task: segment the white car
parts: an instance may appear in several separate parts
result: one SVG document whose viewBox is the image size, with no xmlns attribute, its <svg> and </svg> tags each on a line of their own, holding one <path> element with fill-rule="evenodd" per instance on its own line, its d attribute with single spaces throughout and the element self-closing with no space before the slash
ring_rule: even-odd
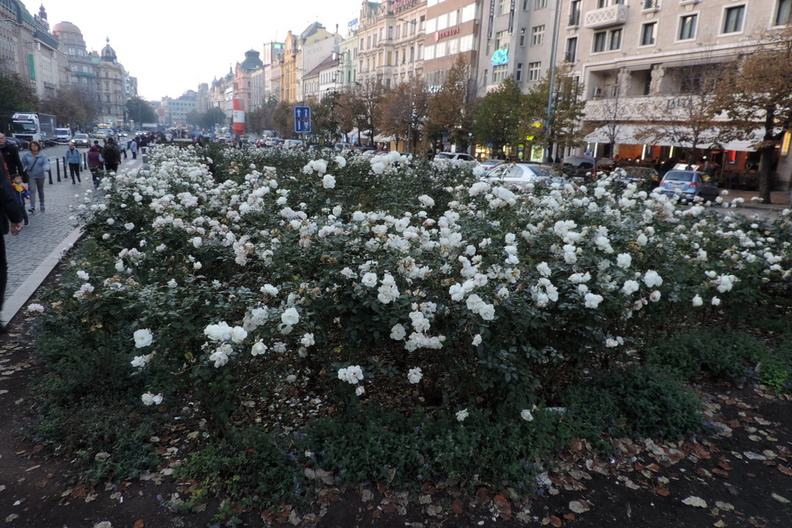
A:
<svg viewBox="0 0 792 528">
<path fill-rule="evenodd" d="M 517 187 L 523 187 L 529 184 L 542 182 L 547 183 L 564 183 L 566 179 L 555 174 L 554 170 L 549 166 L 517 162 L 515 163 L 504 163 L 496 166 L 484 174 L 487 180 L 499 182 L 505 185 Z"/>
<path fill-rule="evenodd" d="M 464 153 L 452 152 L 440 152 L 434 156 L 433 161 L 445 160 L 452 161 L 456 160 L 461 161 L 467 161 L 476 162 L 476 159 L 472 156 L 468 154 Z"/>
</svg>

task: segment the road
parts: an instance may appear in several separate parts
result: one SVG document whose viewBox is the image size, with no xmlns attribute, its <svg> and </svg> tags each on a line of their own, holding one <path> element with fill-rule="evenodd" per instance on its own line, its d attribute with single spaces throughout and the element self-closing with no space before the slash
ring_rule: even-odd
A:
<svg viewBox="0 0 792 528">
<path fill-rule="evenodd" d="M 6 235 L 5 240 L 9 270 L 4 305 L 0 320 L 4 323 L 11 319 L 44 279 L 60 257 L 63 250 L 78 239 L 79 233 L 72 208 L 81 202 L 86 191 L 93 190 L 90 173 L 87 169 L 83 169 L 81 183 L 73 184 L 68 176 L 68 169 L 64 172 L 63 156 L 68 148 L 65 144 L 44 149 L 52 165 L 52 183 L 46 182 L 44 191 L 46 212 L 37 211 L 29 216 L 29 223 L 18 236 Z M 130 155 L 122 163 L 120 170 L 135 170 L 142 165 L 142 155 L 134 161 Z M 60 181 L 58 181 L 58 166 L 60 170 Z M 88 149 L 78 149 L 86 153 Z"/>
</svg>

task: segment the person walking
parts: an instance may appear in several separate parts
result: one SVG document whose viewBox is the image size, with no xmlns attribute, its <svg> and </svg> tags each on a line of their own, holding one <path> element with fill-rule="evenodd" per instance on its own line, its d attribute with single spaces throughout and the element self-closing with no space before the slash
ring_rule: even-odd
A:
<svg viewBox="0 0 792 528">
<path fill-rule="evenodd" d="M 11 176 L 24 173 L 21 162 L 18 149 L 16 146 L 8 142 L 5 134 L 0 133 L 0 152 L 5 160 L 6 166 L 8 171 Z"/>
<path fill-rule="evenodd" d="M 67 144 L 69 148 L 66 153 L 65 158 L 67 164 L 68 164 L 73 185 L 81 181 L 80 174 L 81 156 L 80 152 L 76 149 L 74 141 Z"/>
<path fill-rule="evenodd" d="M 121 161 L 121 152 L 119 148 L 112 137 L 106 139 L 106 143 L 102 151 L 102 156 L 104 159 L 105 169 L 108 173 L 112 172 L 116 172 Z"/>
<path fill-rule="evenodd" d="M 22 174 L 15 174 L 12 178 L 12 187 L 23 212 L 24 225 L 29 225 L 29 219 L 26 210 L 26 202 L 30 197 L 27 185 L 22 180 Z"/>
<path fill-rule="evenodd" d="M 2 309 L 7 281 L 8 271 L 4 235 L 10 232 L 13 235 L 18 235 L 23 227 L 23 210 L 16 197 L 9 178 L 9 174 L 2 156 L 0 156 L 0 232 L 3 236 L 0 236 L 0 312 Z M 1 332 L 4 327 L 0 327 Z"/>
<path fill-rule="evenodd" d="M 129 143 L 129 149 L 132 154 L 132 159 L 136 159 L 138 150 L 138 144 L 135 137 Z"/>
<path fill-rule="evenodd" d="M 103 173 L 104 162 L 98 142 L 95 142 L 95 145 L 91 146 L 87 154 L 87 165 L 92 176 L 92 180 L 95 188 L 99 187 Z"/>
<path fill-rule="evenodd" d="M 51 168 L 49 160 L 46 155 L 41 153 L 41 144 L 37 141 L 31 141 L 29 147 L 29 151 L 24 154 L 21 159 L 23 168 L 27 173 L 29 177 L 29 190 L 31 195 L 29 212 L 35 212 L 35 204 L 38 196 L 40 207 L 40 211 L 45 211 L 45 206 L 44 185 L 46 174 Z"/>
</svg>

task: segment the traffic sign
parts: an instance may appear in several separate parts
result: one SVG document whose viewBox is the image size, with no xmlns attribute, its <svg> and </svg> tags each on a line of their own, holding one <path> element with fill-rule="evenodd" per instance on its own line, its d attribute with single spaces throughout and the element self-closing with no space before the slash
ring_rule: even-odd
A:
<svg viewBox="0 0 792 528">
<path fill-rule="evenodd" d="M 311 133 L 311 108 L 308 106 L 296 106 L 294 109 L 294 127 L 295 133 Z"/>
</svg>

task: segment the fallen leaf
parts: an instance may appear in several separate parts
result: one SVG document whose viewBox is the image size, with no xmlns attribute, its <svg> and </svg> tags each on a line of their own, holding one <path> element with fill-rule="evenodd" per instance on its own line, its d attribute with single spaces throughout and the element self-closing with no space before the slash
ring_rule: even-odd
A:
<svg viewBox="0 0 792 528">
<path fill-rule="evenodd" d="M 569 501 L 569 509 L 573 512 L 579 514 L 589 511 L 588 505 L 580 501 Z"/>
<path fill-rule="evenodd" d="M 662 487 L 659 487 L 655 489 L 656 493 L 661 496 L 668 496 L 670 495 L 670 491 L 666 488 Z"/>
<path fill-rule="evenodd" d="M 707 508 L 707 504 L 704 500 L 699 497 L 693 496 L 689 496 L 682 501 L 684 504 L 695 507 Z"/>
<path fill-rule="evenodd" d="M 786 504 L 790 503 L 791 501 L 782 496 L 775 493 L 771 493 L 772 498 L 781 503 Z"/>
<path fill-rule="evenodd" d="M 786 466 L 782 465 L 778 465 L 777 468 L 780 472 L 788 476 L 792 476 L 792 469 Z"/>
<path fill-rule="evenodd" d="M 132 528 L 144 528 L 145 524 L 144 520 L 143 519 L 139 519 L 133 524 Z"/>
<path fill-rule="evenodd" d="M 551 515 L 550 518 L 550 522 L 554 527 L 559 528 L 563 525 L 561 518 Z"/>
</svg>

